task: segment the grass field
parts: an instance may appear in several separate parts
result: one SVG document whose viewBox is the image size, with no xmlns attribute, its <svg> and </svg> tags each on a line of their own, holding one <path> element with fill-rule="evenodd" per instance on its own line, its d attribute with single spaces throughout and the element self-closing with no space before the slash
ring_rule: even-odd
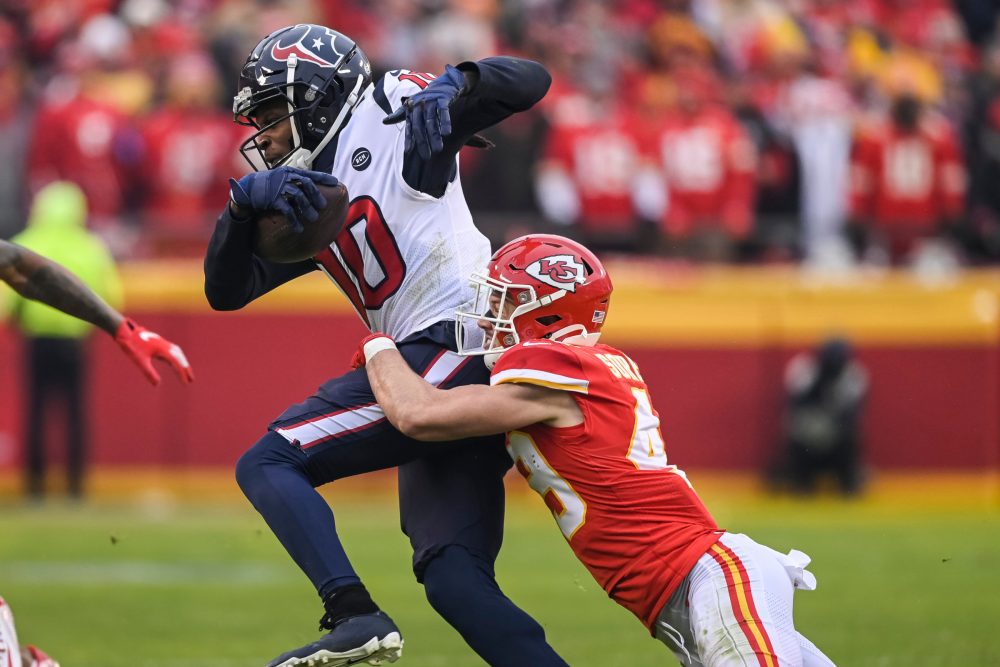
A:
<svg viewBox="0 0 1000 667">
<path fill-rule="evenodd" d="M 313 591 L 253 511 L 238 501 L 196 504 L 158 499 L 135 503 L 97 502 L 82 506 L 0 504 L 0 591 L 14 607 L 22 640 L 43 646 L 67 667 L 228 667 L 261 665 L 276 654 L 314 638 L 320 607 Z M 951 503 L 935 486 L 910 495 L 873 496 L 862 501 L 769 499 L 746 491 L 732 492 L 722 483 L 702 485 L 695 474 L 692 478 L 721 524 L 781 550 L 798 548 L 811 554 L 820 589 L 796 595 L 796 625 L 842 667 L 1000 666 L 1000 513 L 995 498 Z M 637 667 L 675 664 L 664 646 L 652 640 L 634 618 L 609 600 L 575 560 L 537 498 L 517 493 L 510 503 L 505 546 L 498 567 L 499 579 L 510 595 L 543 623 L 553 644 L 573 667 Z M 377 601 L 395 617 L 407 640 L 402 664 L 414 667 L 462 667 L 482 664 L 431 610 L 409 570 L 409 545 L 399 532 L 393 493 L 375 491 L 362 503 L 357 490 L 329 493 L 348 549 Z"/>
</svg>

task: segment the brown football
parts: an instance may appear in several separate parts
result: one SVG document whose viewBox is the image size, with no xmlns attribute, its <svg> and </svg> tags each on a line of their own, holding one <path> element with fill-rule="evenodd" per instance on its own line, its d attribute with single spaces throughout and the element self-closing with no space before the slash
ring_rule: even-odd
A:
<svg viewBox="0 0 1000 667">
<path fill-rule="evenodd" d="M 315 221 L 301 220 L 305 230 L 296 234 L 289 220 L 281 213 L 274 211 L 268 212 L 257 219 L 254 242 L 254 254 L 269 261 L 279 263 L 292 263 L 311 259 L 331 244 L 344 226 L 349 202 L 348 190 L 342 183 L 335 186 L 316 185 L 327 201 L 327 206 L 319 212 L 319 216 Z"/>
</svg>

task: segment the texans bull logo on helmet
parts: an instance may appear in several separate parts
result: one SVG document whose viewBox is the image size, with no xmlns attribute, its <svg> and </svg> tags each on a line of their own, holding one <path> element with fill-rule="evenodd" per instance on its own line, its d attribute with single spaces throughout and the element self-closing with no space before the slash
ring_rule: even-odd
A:
<svg viewBox="0 0 1000 667">
<path fill-rule="evenodd" d="M 310 34 L 316 30 L 310 30 L 300 35 L 298 40 L 287 46 L 283 45 L 280 40 L 275 42 L 271 48 L 271 56 L 275 61 L 287 62 L 289 56 L 293 54 L 298 58 L 325 68 L 331 68 L 337 65 L 318 55 L 304 44 Z M 344 56 L 336 49 L 336 33 L 327 29 L 324 36 L 329 38 L 329 45 L 337 55 Z M 313 37 L 309 39 L 312 49 L 320 50 L 324 48 L 324 43 L 322 37 Z"/>
<path fill-rule="evenodd" d="M 567 254 L 562 254 L 542 258 L 532 263 L 525 268 L 526 273 L 540 281 L 553 287 L 571 292 L 575 292 L 578 284 L 582 284 L 585 280 L 586 272 L 584 265 L 571 255 Z"/>
</svg>

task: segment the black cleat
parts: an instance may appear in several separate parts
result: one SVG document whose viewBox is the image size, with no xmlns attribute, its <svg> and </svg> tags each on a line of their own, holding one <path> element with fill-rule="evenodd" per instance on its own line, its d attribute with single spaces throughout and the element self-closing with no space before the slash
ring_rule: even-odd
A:
<svg viewBox="0 0 1000 667">
<path fill-rule="evenodd" d="M 379 665 L 396 662 L 402 654 L 403 641 L 397 626 L 383 611 L 350 617 L 338 622 L 330 632 L 315 642 L 285 653 L 268 663 L 266 667 L 343 667 L 362 664 Z"/>
</svg>

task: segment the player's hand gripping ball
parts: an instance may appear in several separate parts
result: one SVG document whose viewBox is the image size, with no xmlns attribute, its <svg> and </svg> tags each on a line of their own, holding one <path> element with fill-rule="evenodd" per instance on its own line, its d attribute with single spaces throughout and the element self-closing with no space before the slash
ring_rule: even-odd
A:
<svg viewBox="0 0 1000 667">
<path fill-rule="evenodd" d="M 260 216 L 256 221 L 254 244 L 254 254 L 269 261 L 279 263 L 293 263 L 311 259 L 331 245 L 344 226 L 348 209 L 349 197 L 346 187 L 339 183 L 333 186 L 316 184 L 316 188 L 325 201 L 325 205 L 317 209 L 318 216 L 313 220 L 305 220 L 300 231 L 296 231 L 294 221 L 280 211 L 270 211 Z"/>
<path fill-rule="evenodd" d="M 253 251 L 259 257 L 277 263 L 292 263 L 310 259 L 329 246 L 343 227 L 346 217 L 349 199 L 346 187 L 330 174 L 284 167 L 279 167 L 272 170 L 248 174 L 238 181 L 231 180 L 232 203 L 239 214 L 249 217 L 254 229 Z"/>
</svg>

